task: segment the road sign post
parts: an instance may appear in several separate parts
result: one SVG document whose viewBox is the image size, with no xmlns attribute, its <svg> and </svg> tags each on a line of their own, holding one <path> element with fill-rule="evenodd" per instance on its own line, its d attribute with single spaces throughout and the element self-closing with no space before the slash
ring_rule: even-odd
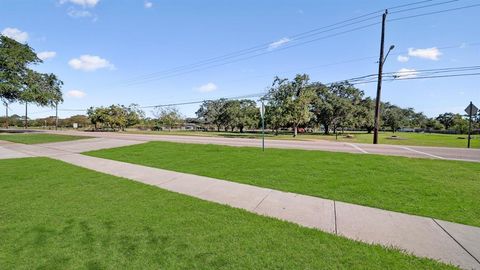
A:
<svg viewBox="0 0 480 270">
<path fill-rule="evenodd" d="M 260 110 L 262 125 L 262 151 L 264 151 L 265 147 L 265 134 L 264 130 L 265 126 L 264 122 L 265 108 L 263 101 L 262 100 Z"/>
<path fill-rule="evenodd" d="M 472 116 L 478 113 L 478 109 L 471 101 L 470 103 L 465 110 L 469 117 L 469 122 L 468 135 L 468 139 L 467 148 L 470 148 L 471 140 L 472 119 Z"/>
</svg>

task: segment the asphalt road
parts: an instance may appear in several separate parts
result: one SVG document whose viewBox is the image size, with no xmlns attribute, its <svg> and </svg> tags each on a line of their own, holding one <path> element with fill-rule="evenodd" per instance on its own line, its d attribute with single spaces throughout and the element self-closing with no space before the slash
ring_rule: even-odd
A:
<svg viewBox="0 0 480 270">
<path fill-rule="evenodd" d="M 336 152 L 342 152 L 364 154 L 374 154 L 409 157 L 454 160 L 480 162 L 480 149 L 455 148 L 443 147 L 430 147 L 391 145 L 382 144 L 380 145 L 340 142 L 335 142 L 323 140 L 307 141 L 283 140 L 267 140 L 265 142 L 265 148 L 299 149 L 308 150 L 316 150 Z M 234 146 L 238 146 L 261 147 L 261 140 L 257 139 L 237 138 L 208 137 L 192 136 L 164 135 L 129 134 L 127 133 L 102 132 L 55 131 L 43 131 L 50 133 L 59 134 L 82 135 L 86 136 L 132 140 L 143 141 L 164 141 L 184 143 L 211 144 Z"/>
</svg>

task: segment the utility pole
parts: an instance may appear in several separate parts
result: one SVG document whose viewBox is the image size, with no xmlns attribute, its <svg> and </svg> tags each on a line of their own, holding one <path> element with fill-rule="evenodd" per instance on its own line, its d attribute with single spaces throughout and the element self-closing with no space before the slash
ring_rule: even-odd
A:
<svg viewBox="0 0 480 270">
<path fill-rule="evenodd" d="M 386 17 L 388 13 L 388 9 L 387 11 L 386 9 L 382 16 L 382 25 L 381 38 L 380 51 L 378 73 L 377 91 L 376 96 L 374 126 L 374 131 L 373 144 L 378 144 L 378 136 L 380 117 L 380 102 L 381 96 L 382 78 L 384 59 L 384 47 L 385 31 L 385 27 Z"/>
<path fill-rule="evenodd" d="M 59 129 L 58 128 L 58 102 L 56 102 L 55 107 L 56 111 L 55 124 L 55 130 Z"/>
<path fill-rule="evenodd" d="M 6 115 L 5 122 L 5 127 L 7 130 L 9 126 L 8 117 L 8 103 L 6 100 L 4 103 L 6 108 L 6 112 L 5 117 Z"/>
<path fill-rule="evenodd" d="M 27 116 L 28 110 L 27 106 L 28 108 L 28 104 L 29 103 L 25 102 L 25 114 L 24 125 L 24 129 L 27 129 L 28 127 L 28 118 Z"/>
</svg>

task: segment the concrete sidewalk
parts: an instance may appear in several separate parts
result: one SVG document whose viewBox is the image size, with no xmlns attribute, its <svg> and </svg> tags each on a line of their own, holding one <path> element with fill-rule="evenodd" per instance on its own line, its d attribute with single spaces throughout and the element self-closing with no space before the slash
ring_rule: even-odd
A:
<svg viewBox="0 0 480 270">
<path fill-rule="evenodd" d="M 404 214 L 314 197 L 290 193 L 211 178 L 153 168 L 139 165 L 81 155 L 76 153 L 80 144 L 85 144 L 86 140 L 40 145 L 22 145 L 7 143 L 0 146 L 17 153 L 32 156 L 46 156 L 78 166 L 152 185 L 168 190 L 202 199 L 227 205 L 263 215 L 284 220 L 364 242 L 392 246 L 421 257 L 426 257 L 453 264 L 465 269 L 480 269 L 480 228 L 423 217 Z M 103 148 L 107 145 L 127 145 L 136 142 L 127 141 L 123 142 L 104 139 L 103 143 L 92 140 L 88 150 Z M 62 150 L 64 144 L 69 145 L 67 151 Z"/>
<path fill-rule="evenodd" d="M 373 154 L 422 158 L 468 161 L 473 162 L 480 162 L 480 149 L 455 148 L 441 147 L 427 147 L 415 146 L 378 144 L 378 145 L 320 140 L 310 141 L 286 140 L 277 140 L 269 139 L 264 142 L 267 148 L 297 149 L 310 150 L 317 150 L 335 152 L 343 152 L 361 154 Z M 136 134 L 105 132 L 54 131 L 46 131 L 47 133 L 91 136 L 105 138 L 144 141 L 163 141 L 185 143 L 208 144 L 214 144 L 232 146 L 262 147 L 260 139 L 236 138 L 210 137 L 192 136 L 160 135 Z"/>
</svg>

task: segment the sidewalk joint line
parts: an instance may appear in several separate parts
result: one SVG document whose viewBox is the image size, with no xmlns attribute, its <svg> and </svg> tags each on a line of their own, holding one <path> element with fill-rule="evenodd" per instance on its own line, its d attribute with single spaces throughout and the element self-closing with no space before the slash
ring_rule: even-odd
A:
<svg viewBox="0 0 480 270">
<path fill-rule="evenodd" d="M 253 211 L 255 211 L 263 202 L 273 191 L 274 190 L 270 190 L 262 199 L 252 210 Z"/>
<path fill-rule="evenodd" d="M 334 207 L 334 222 L 335 234 L 338 235 L 337 224 L 337 219 L 336 206 L 336 202 L 335 200 L 333 201 Z"/>
<path fill-rule="evenodd" d="M 433 218 L 432 219 L 434 222 L 436 224 L 451 238 L 466 252 L 479 264 L 480 264 L 480 260 L 478 259 L 471 253 L 458 241 L 443 227 Z"/>
</svg>

